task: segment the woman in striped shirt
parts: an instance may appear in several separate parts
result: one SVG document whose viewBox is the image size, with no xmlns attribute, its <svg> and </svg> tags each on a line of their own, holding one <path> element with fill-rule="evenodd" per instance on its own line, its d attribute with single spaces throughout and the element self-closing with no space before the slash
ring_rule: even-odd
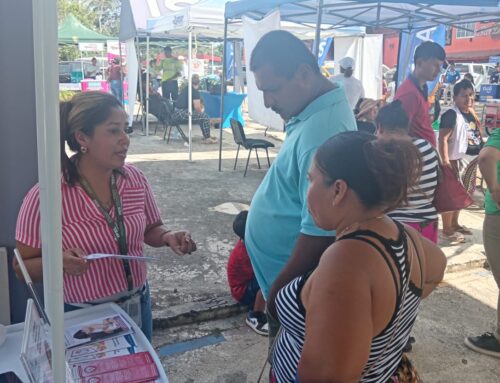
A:
<svg viewBox="0 0 500 383">
<path fill-rule="evenodd" d="M 317 268 L 293 280 L 279 291 L 276 300 L 277 316 L 283 328 L 277 337 L 272 357 L 271 382 L 369 382 L 386 383 L 397 374 L 403 359 L 402 353 L 415 321 L 421 299 L 429 295 L 443 277 L 446 261 L 445 256 L 436 245 L 419 235 L 414 229 L 404 226 L 383 214 L 405 200 L 409 187 L 417 182 L 421 160 L 418 151 L 410 141 L 378 140 L 373 136 L 362 132 L 345 132 L 332 137 L 319 148 L 309 174 L 308 206 L 316 224 L 324 230 L 336 230 L 338 240 L 323 253 Z"/>
<path fill-rule="evenodd" d="M 422 171 L 418 180 L 417 187 L 408 191 L 408 204 L 404 206 L 399 206 L 394 210 L 388 213 L 388 216 L 398 221 L 414 228 L 424 236 L 433 242 L 437 244 L 438 234 L 438 217 L 437 212 L 433 204 L 435 190 L 437 186 L 439 165 L 437 153 L 428 141 L 423 139 L 410 137 L 408 133 L 409 129 L 409 120 L 407 115 L 399 101 L 395 101 L 381 108 L 376 119 L 377 125 L 377 137 L 384 140 L 397 139 L 411 141 L 418 149 L 422 157 Z"/>
<path fill-rule="evenodd" d="M 110 258 L 87 261 L 84 256 L 95 253 L 124 254 L 140 258 L 144 253 L 144 243 L 154 247 L 169 246 L 178 255 L 192 252 L 197 248 L 188 231 L 171 231 L 164 228 L 150 185 L 142 172 L 133 166 L 124 164 L 130 142 L 125 130 L 127 126 L 127 116 L 120 103 L 114 96 L 101 92 L 84 92 L 74 96 L 71 101 L 60 103 L 60 116 L 62 172 L 61 179 L 62 203 L 62 237 L 65 311 L 68 311 L 94 304 L 113 302 L 121 304 L 141 327 L 146 336 L 150 339 L 152 331 L 151 307 L 146 275 L 147 269 L 144 262 L 133 260 L 127 261 Z M 42 281 L 42 246 L 40 234 L 39 187 L 37 183 L 27 194 L 20 209 L 16 229 L 17 246 L 33 280 Z M 65 144 L 76 154 L 69 159 L 65 151 Z M 20 276 L 19 265 L 14 261 L 15 272 Z"/>
</svg>

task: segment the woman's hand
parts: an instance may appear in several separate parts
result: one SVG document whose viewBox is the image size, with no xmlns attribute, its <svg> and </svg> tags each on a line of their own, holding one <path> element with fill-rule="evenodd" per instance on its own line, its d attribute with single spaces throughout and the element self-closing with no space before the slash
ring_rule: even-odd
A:
<svg viewBox="0 0 500 383">
<path fill-rule="evenodd" d="M 190 254 L 194 251 L 196 251 L 196 246 L 195 242 L 191 239 L 191 235 L 189 231 L 170 231 L 164 233 L 161 238 L 165 245 L 170 247 L 177 255 L 183 255 L 187 253 Z"/>
<path fill-rule="evenodd" d="M 63 270 L 68 274 L 76 276 L 81 275 L 87 271 L 88 267 L 88 263 L 84 258 L 86 255 L 83 250 L 75 248 L 76 249 L 68 249 L 63 252 Z"/>
</svg>

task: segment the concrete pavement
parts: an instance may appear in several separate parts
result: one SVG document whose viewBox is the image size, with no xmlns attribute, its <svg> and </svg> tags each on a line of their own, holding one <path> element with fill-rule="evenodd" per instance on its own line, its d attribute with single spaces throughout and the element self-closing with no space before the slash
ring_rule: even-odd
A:
<svg viewBox="0 0 500 383">
<path fill-rule="evenodd" d="M 258 169 L 256 159 L 252 156 L 247 177 L 242 177 L 248 151 L 241 149 L 237 169 L 233 171 L 236 148 L 229 130 L 224 129 L 222 171 L 218 171 L 218 145 L 202 145 L 199 128 L 194 125 L 193 162 L 188 162 L 187 149 L 181 141 L 171 141 L 168 145 L 162 139 L 163 133 L 160 128 L 156 136 L 144 137 L 137 131 L 132 135 L 129 160 L 142 169 L 150 181 L 165 223 L 170 228 L 189 228 L 198 244 L 198 252 L 182 257 L 177 257 L 167 249 L 147 249 L 145 254 L 158 257 L 159 261 L 149 265 L 149 274 L 155 323 L 155 347 L 175 346 L 189 339 L 198 339 L 192 351 L 177 353 L 168 352 L 163 361 L 172 382 L 254 382 L 266 349 L 267 340 L 255 334 L 245 326 L 241 308 L 229 297 L 225 268 L 228 256 L 237 238 L 232 231 L 232 220 L 238 211 L 248 205 L 267 168 L 263 159 L 264 153 L 260 156 L 263 169 Z M 447 282 L 424 303 L 416 328 L 417 343 L 415 347 L 414 358 L 426 382 L 499 382 L 498 360 L 475 354 L 461 346 L 464 334 L 478 334 L 492 328 L 496 298 L 495 286 L 488 272 L 478 268 L 485 264 L 481 234 L 482 219 L 481 194 L 477 193 L 477 204 L 461 214 L 461 221 L 475 233 L 466 243 L 456 247 L 441 243 L 448 258 Z M 276 148 L 270 150 L 271 160 L 277 155 L 283 134 L 271 132 L 265 137 L 263 129 L 251 123 L 246 129 L 247 136 L 254 138 L 265 138 L 276 144 Z M 214 345 L 202 346 L 213 341 L 220 342 Z M 214 130 L 212 134 L 218 136 L 218 131 Z"/>
</svg>

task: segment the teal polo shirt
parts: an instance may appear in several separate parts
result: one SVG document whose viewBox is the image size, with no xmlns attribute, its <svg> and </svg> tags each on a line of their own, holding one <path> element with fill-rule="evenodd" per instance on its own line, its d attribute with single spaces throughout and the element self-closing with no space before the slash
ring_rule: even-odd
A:
<svg viewBox="0 0 500 383">
<path fill-rule="evenodd" d="M 329 138 L 338 133 L 357 130 L 355 120 L 343 89 L 339 87 L 324 94 L 313 101 L 297 116 L 290 119 L 286 126 L 287 135 L 279 153 L 258 189 L 253 197 L 246 224 L 245 243 L 258 282 L 266 299 L 272 284 L 290 257 L 300 233 L 313 236 L 333 236 L 334 232 L 324 231 L 316 226 L 308 210 L 307 203 L 307 194 L 309 183 L 307 176 L 317 148 Z"/>
</svg>

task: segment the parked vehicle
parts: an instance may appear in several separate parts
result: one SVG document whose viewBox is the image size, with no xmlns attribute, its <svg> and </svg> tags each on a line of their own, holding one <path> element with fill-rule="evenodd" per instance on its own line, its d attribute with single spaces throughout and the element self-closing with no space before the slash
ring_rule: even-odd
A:
<svg viewBox="0 0 500 383">
<path fill-rule="evenodd" d="M 460 72 L 461 80 L 466 73 L 471 73 L 474 79 L 475 90 L 478 95 L 480 90 L 481 85 L 489 83 L 489 79 L 491 75 L 495 70 L 494 64 L 488 63 L 455 63 L 455 68 Z"/>
</svg>

